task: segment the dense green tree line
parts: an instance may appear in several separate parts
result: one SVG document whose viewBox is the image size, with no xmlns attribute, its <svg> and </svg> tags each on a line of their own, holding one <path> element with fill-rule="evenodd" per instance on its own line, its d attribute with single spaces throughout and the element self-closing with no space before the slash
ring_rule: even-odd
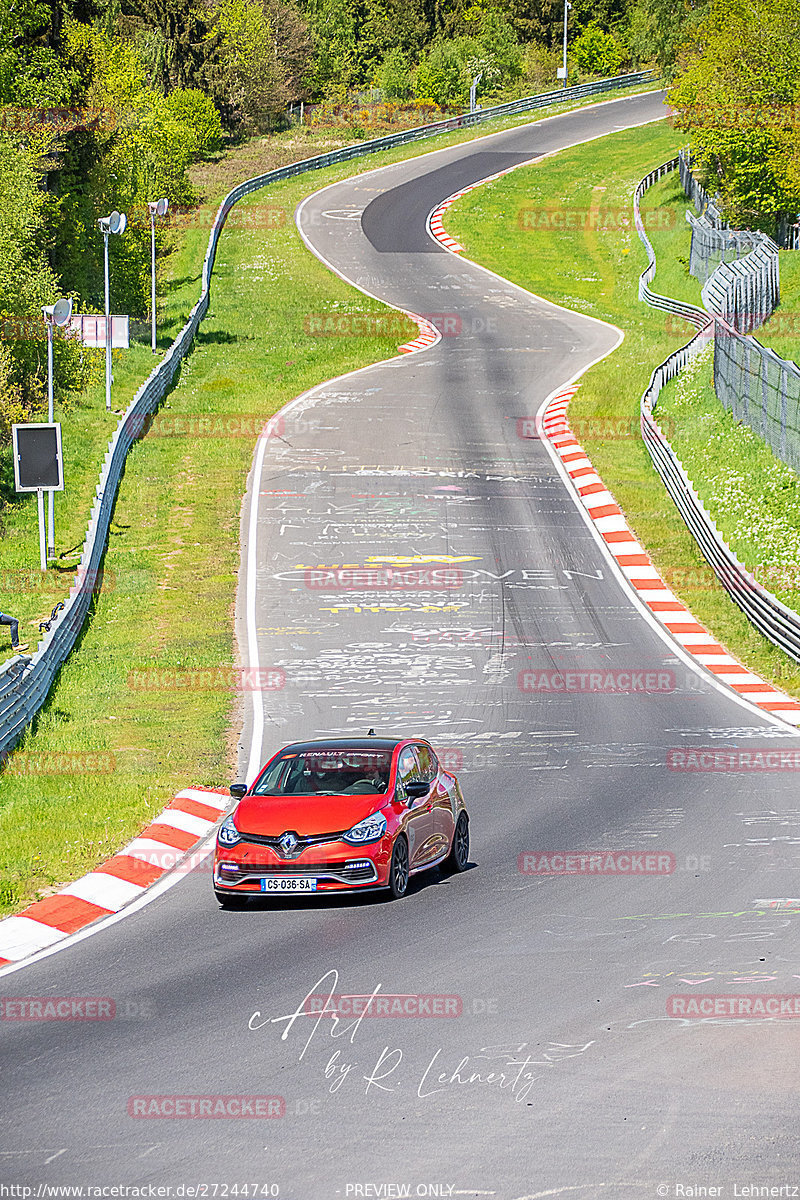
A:
<svg viewBox="0 0 800 1200">
<path fill-rule="evenodd" d="M 774 233 L 779 214 L 796 220 L 800 206 L 800 6 L 796 0 L 710 0 L 699 18 L 689 22 L 677 55 L 677 74 L 670 96 L 679 126 L 688 132 L 694 156 L 709 192 L 719 195 L 728 219 L 736 225 L 761 228 Z"/>
<path fill-rule="evenodd" d="M 0 395 L 0 443 L 6 442 L 9 424 L 41 406 L 46 380 L 41 306 L 61 294 L 73 295 L 81 312 L 102 310 L 102 243 L 96 219 L 116 208 L 129 214 L 129 230 L 111 243 L 115 309 L 138 317 L 147 314 L 149 287 L 149 224 L 145 202 L 166 194 L 174 208 L 195 202 L 187 169 L 193 160 L 218 150 L 226 138 L 268 131 L 294 101 L 337 103 L 360 89 L 379 89 L 385 99 L 415 98 L 457 108 L 466 101 L 471 79 L 480 72 L 480 96 L 554 85 L 562 33 L 563 0 L 8 0 L 0 6 Z M 642 7 L 667 0 L 572 0 L 570 15 L 570 65 L 584 73 L 609 74 L 658 52 Z M 59 388 L 64 395 L 83 387 L 93 367 L 92 356 L 63 340 L 57 346 Z"/>
</svg>

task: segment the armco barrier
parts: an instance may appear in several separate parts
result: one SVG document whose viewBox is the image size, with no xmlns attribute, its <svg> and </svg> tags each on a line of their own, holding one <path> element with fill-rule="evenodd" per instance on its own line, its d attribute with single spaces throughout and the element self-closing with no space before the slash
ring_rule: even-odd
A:
<svg viewBox="0 0 800 1200">
<path fill-rule="evenodd" d="M 651 186 L 665 175 L 675 170 L 679 164 L 677 156 L 651 171 L 637 186 L 634 196 L 634 217 L 638 235 L 644 246 L 648 257 L 648 265 L 640 276 L 638 288 L 638 298 L 652 307 L 678 315 L 700 329 L 708 324 L 710 318 L 702 309 L 661 295 L 652 291 L 649 286 L 656 273 L 656 260 L 654 250 L 646 234 L 640 211 L 640 202 L 643 195 Z"/>
<path fill-rule="evenodd" d="M 14 657 L 0 667 L 0 755 L 7 753 L 42 706 L 57 673 L 73 647 L 84 622 L 99 578 L 114 503 L 128 450 L 170 387 L 181 362 L 188 352 L 209 304 L 210 284 L 219 237 L 230 209 L 243 197 L 271 183 L 442 133 L 567 101 L 655 81 L 655 72 L 641 71 L 526 98 L 352 145 L 279 168 L 240 184 L 225 197 L 214 219 L 203 266 L 200 297 L 183 329 L 160 362 L 136 394 L 111 439 L 102 468 L 76 578 L 67 601 L 31 658 Z"/>
<path fill-rule="evenodd" d="M 700 310 L 659 295 L 655 306 L 693 321 L 700 330 L 689 343 L 673 353 L 655 369 L 640 404 L 640 419 L 642 436 L 654 465 L 689 530 L 709 564 L 732 599 L 761 633 L 796 661 L 800 662 L 800 616 L 786 606 L 760 584 L 740 561 L 724 540 L 696 492 L 672 447 L 660 428 L 654 415 L 661 388 L 677 375 L 694 356 L 699 353 L 725 322 Z M 648 254 L 648 265 L 640 280 L 640 297 L 649 304 L 654 295 L 647 286 L 655 273 L 655 254 L 644 229 L 639 210 L 640 199 L 645 190 L 667 171 L 675 169 L 678 160 L 672 160 L 648 175 L 637 187 L 634 199 L 634 215 L 637 230 Z M 729 335 L 735 332 L 727 327 Z"/>
</svg>

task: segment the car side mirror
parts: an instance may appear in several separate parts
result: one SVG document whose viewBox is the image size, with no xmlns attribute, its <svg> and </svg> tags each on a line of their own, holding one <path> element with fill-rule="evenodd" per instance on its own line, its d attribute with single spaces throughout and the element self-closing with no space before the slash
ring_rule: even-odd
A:
<svg viewBox="0 0 800 1200">
<path fill-rule="evenodd" d="M 242 783 L 235 783 L 230 786 L 230 794 L 237 799 L 241 799 L 246 793 L 248 789 L 246 784 Z"/>
<path fill-rule="evenodd" d="M 419 780 L 412 780 L 404 785 L 406 797 L 410 800 L 418 799 L 426 795 L 430 789 L 430 784 Z"/>
</svg>

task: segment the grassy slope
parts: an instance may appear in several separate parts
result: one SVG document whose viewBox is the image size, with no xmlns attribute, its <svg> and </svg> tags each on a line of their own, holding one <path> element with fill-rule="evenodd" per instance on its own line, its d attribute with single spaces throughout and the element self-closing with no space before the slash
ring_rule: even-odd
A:
<svg viewBox="0 0 800 1200">
<path fill-rule="evenodd" d="M 705 563 L 656 475 L 638 432 L 639 401 L 653 368 L 689 336 L 676 333 L 672 319 L 637 301 L 637 281 L 645 259 L 634 230 L 614 222 L 606 232 L 560 233 L 551 229 L 521 230 L 515 216 L 524 206 L 549 204 L 555 195 L 566 207 L 586 210 L 593 204 L 611 212 L 630 211 L 636 182 L 654 166 L 672 156 L 681 142 L 676 134 L 665 124 L 620 133 L 519 170 L 468 195 L 450 210 L 446 226 L 476 260 L 540 295 L 619 325 L 627 336 L 618 350 L 586 375 L 570 409 L 570 419 L 593 461 L 666 580 L 696 614 L 732 652 L 753 669 L 800 696 L 800 669 L 757 634 L 724 592 Z M 688 259 L 686 203 L 675 179 L 668 178 L 649 191 L 642 209 L 660 266 L 653 285 L 655 290 L 697 302 L 700 290 L 679 259 Z M 655 208 L 675 214 L 673 218 L 645 216 Z"/>
<path fill-rule="evenodd" d="M 9 503 L 4 507 L 0 535 L 0 608 L 20 618 L 22 640 L 37 646 L 39 621 L 68 593 L 79 557 L 104 455 L 118 417 L 106 413 L 103 366 L 98 363 L 98 377 L 84 394 L 66 409 L 56 403 L 55 419 L 62 422 L 66 491 L 56 498 L 56 562 L 44 577 L 40 573 L 36 498 L 14 495 L 11 449 L 0 451 L 0 475 Z M 265 138 L 254 138 L 212 161 L 196 164 L 192 171 L 193 182 L 205 199 L 197 212 L 179 216 L 175 230 L 176 251 L 168 260 L 166 281 L 160 284 L 159 350 L 163 352 L 179 332 L 199 294 L 200 271 L 214 213 L 222 197 L 241 180 L 346 144 L 328 130 L 305 126 Z M 302 191 L 312 191 L 325 180 L 347 177 L 389 161 L 399 161 L 434 149 L 587 105 L 587 101 L 573 101 L 535 113 L 488 122 L 476 129 L 457 131 L 310 175 Z M 146 329 L 141 340 L 132 342 L 130 351 L 115 351 L 112 402 L 116 410 L 123 412 L 155 363 Z M 252 226 L 244 226 L 240 208 L 229 218 L 231 226 L 247 233 L 263 220 L 291 224 L 293 211 L 284 201 L 255 216 Z M 11 654 L 9 631 L 0 629 L 0 661 Z M 263 192 L 253 204 L 268 207 Z M 624 90 L 607 97 L 633 94 Z"/>
<path fill-rule="evenodd" d="M 772 317 L 757 331 L 756 336 L 761 343 L 775 351 L 780 356 L 796 363 L 800 362 L 800 252 L 796 251 L 781 251 L 779 264 L 781 283 L 781 302 Z"/>
<path fill-rule="evenodd" d="M 467 130 L 278 184 L 242 202 L 253 218 L 232 220 L 221 241 L 209 315 L 203 323 L 194 350 L 151 432 L 131 451 L 115 512 L 106 560 L 108 578 L 77 649 L 66 664 L 43 710 L 2 773 L 0 820 L 0 912 L 13 911 L 115 853 L 186 783 L 225 784 L 231 768 L 230 729 L 238 720 L 238 700 L 225 685 L 213 690 L 192 687 L 187 671 L 233 664 L 233 608 L 238 560 L 239 511 L 258 425 L 288 400 L 322 380 L 394 354 L 407 333 L 363 338 L 312 337 L 304 329 L 305 314 L 329 311 L 387 312 L 331 275 L 303 246 L 290 218 L 300 198 L 326 183 L 476 136 Z M 165 335 L 181 326 L 199 291 L 200 267 L 208 235 L 207 207 L 197 222 L 188 222 L 170 268 Z M 163 436 L 181 427 L 171 420 L 205 414 L 256 416 L 235 426 L 239 437 Z M 76 506 L 68 520 L 62 504 L 57 532 L 60 547 L 82 541 L 85 519 Z M 144 690 L 136 685 L 137 674 L 154 668 L 176 671 L 174 689 Z M 104 754 L 112 769 L 68 769 L 58 755 Z M 233 184 L 225 161 L 216 178 L 205 167 L 209 207 Z M 98 475 L 87 450 L 84 486 L 87 503 Z M 97 420 L 97 395 L 80 409 L 88 423 Z M 270 168 L 255 156 L 237 178 Z M 47 606 L 39 593 L 25 615 L 40 616 Z M 134 387 L 120 383 L 114 402 L 127 403 Z M 26 566 L 36 553 L 35 525 L 30 526 Z M 284 225 L 264 218 L 264 212 L 288 215 Z M 480 133 L 520 122 L 516 120 L 482 126 Z"/>
</svg>

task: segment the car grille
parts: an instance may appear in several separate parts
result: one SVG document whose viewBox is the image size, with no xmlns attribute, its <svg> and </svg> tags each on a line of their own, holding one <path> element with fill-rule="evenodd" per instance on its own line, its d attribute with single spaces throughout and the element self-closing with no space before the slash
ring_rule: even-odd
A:
<svg viewBox="0 0 800 1200">
<path fill-rule="evenodd" d="M 298 854 L 307 847 L 340 840 L 347 829 L 339 832 L 329 833 L 322 835 L 298 835 Z M 252 844 L 268 846 L 281 854 L 280 836 L 270 836 L 241 832 L 241 840 Z"/>
<path fill-rule="evenodd" d="M 248 879 L 258 879 L 269 876 L 298 876 L 314 878 L 333 878 L 341 881 L 362 882 L 374 880 L 378 875 L 372 863 L 325 862 L 308 865 L 286 864 L 261 864 L 248 862 L 219 868 L 220 879 L 231 882 L 239 882 Z"/>
</svg>

